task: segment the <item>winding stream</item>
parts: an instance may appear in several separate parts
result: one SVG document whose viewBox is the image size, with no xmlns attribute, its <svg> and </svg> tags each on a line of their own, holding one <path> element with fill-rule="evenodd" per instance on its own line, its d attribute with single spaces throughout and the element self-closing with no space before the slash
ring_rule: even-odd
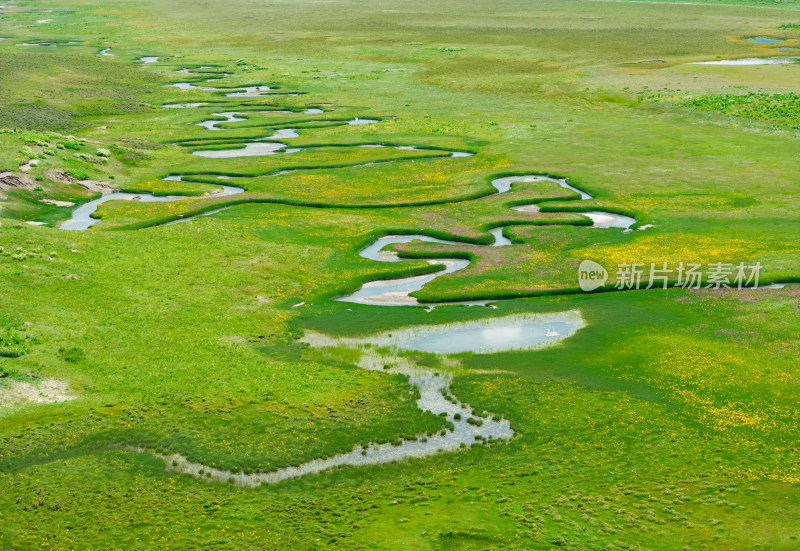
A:
<svg viewBox="0 0 800 551">
<path fill-rule="evenodd" d="M 470 260 L 458 258 L 436 258 L 427 260 L 428 264 L 444 266 L 442 270 L 428 274 L 393 279 L 377 280 L 363 284 L 360 289 L 351 294 L 333 299 L 338 301 L 386 306 L 402 306 L 419 304 L 418 300 L 409 294 L 420 290 L 430 282 L 439 277 L 464 269 L 470 265 Z M 408 243 L 414 241 L 419 241 L 451 245 L 458 245 L 463 244 L 453 241 L 444 240 L 420 234 L 412 235 L 388 235 L 380 238 L 359 252 L 359 256 L 372 260 L 382 262 L 400 262 L 410 260 L 400 258 L 396 252 L 382 249 L 389 245 Z"/>
<path fill-rule="evenodd" d="M 203 86 L 198 86 L 190 82 L 181 82 L 168 85 L 183 90 L 195 90 L 202 91 L 225 92 L 225 97 L 240 98 L 249 98 L 260 97 L 265 95 L 273 89 L 265 85 L 231 87 L 224 88 Z M 217 80 L 221 77 L 216 77 L 208 80 Z M 297 95 L 291 93 L 287 95 Z"/>
<path fill-rule="evenodd" d="M 234 112 L 224 112 L 220 113 L 212 113 L 211 116 L 225 119 L 223 120 L 210 119 L 196 124 L 209 130 L 221 130 L 218 126 L 219 124 L 228 123 L 239 122 L 247 120 L 246 118 L 236 117 L 240 113 Z"/>
<path fill-rule="evenodd" d="M 337 301 L 385 306 L 404 306 L 421 304 L 411 294 L 422 289 L 434 279 L 465 269 L 471 264 L 470 260 L 455 257 L 422 259 L 441 269 L 431 273 L 400 278 L 376 280 L 364 283 L 355 293 L 333 299 Z M 244 143 L 242 147 L 234 149 L 202 150 L 192 151 L 193 155 L 210 158 L 231 158 L 272 155 L 279 152 L 287 154 L 300 151 L 304 148 L 290 148 L 284 143 L 274 140 L 295 138 L 300 134 L 295 128 L 276 129 L 273 135 Z M 85 230 L 99 221 L 91 216 L 102 203 L 115 200 L 137 200 L 143 202 L 170 202 L 198 197 L 174 196 L 155 196 L 151 194 L 112 193 L 84 204 L 73 211 L 71 219 L 61 224 L 60 228 L 66 230 Z M 400 262 L 413 260 L 400 257 L 396 252 L 384 250 L 386 246 L 419 241 L 449 245 L 464 245 L 455 241 L 439 239 L 421 234 L 408 235 L 389 235 L 380 238 L 358 253 L 361 257 L 380 262 Z M 490 183 L 499 194 L 510 192 L 514 184 L 527 184 L 541 182 L 551 182 L 578 195 L 581 201 L 593 199 L 592 195 L 570 184 L 566 180 L 539 174 L 529 174 L 496 178 Z M 594 228 L 618 228 L 628 230 L 637 222 L 633 217 L 603 211 L 589 211 L 580 213 L 590 218 Z M 213 118 L 196 124 L 209 130 L 220 130 L 218 124 L 247 120 L 238 116 L 240 112 L 228 111 L 210 114 Z M 497 226 L 488 231 L 493 237 L 492 247 L 509 246 L 513 243 L 505 234 L 506 226 Z M 218 184 L 222 190 L 205 196 L 222 196 L 243 193 L 243 188 L 227 185 Z M 384 144 L 362 144 L 355 147 L 374 148 L 392 147 L 397 150 L 410 151 L 425 151 L 413 146 L 388 146 Z M 539 209 L 535 203 L 510 207 L 514 211 L 536 213 Z M 172 221 L 167 225 L 185 222 L 200 216 L 208 216 L 226 209 L 222 207 L 212 211 Z M 352 125 L 370 124 L 380 122 L 376 119 L 364 119 L 356 118 L 346 122 Z M 445 153 L 454 158 L 469 156 L 470 152 L 450 151 Z M 172 175 L 163 179 L 177 181 L 183 180 L 181 175 Z M 171 107 L 194 107 L 202 104 L 172 104 Z M 460 304 L 486 304 L 472 301 Z M 288 169 L 277 174 L 284 174 L 293 171 Z M 425 303 L 430 307 L 440 303 Z M 364 163 L 368 166 L 376 163 Z"/>
<path fill-rule="evenodd" d="M 437 258 L 424 259 L 431 265 L 440 265 L 444 268 L 432 273 L 393 279 L 376 280 L 365 283 L 354 293 L 333 299 L 337 301 L 385 306 L 402 306 L 424 304 L 431 306 L 439 306 L 449 303 L 421 303 L 409 294 L 420 290 L 436 278 L 464 269 L 470 265 L 470 260 L 458 258 Z M 462 245 L 466 243 L 439 239 L 420 234 L 413 235 L 388 235 L 380 238 L 358 253 L 361 257 L 380 262 L 389 262 L 418 261 L 420 258 L 401 258 L 396 252 L 384 250 L 386 246 L 419 241 L 452 245 Z M 592 195 L 571 185 L 565 180 L 538 174 L 529 174 L 498 178 L 490 182 L 499 194 L 510 192 L 513 184 L 521 183 L 552 182 L 579 195 L 579 199 L 583 201 L 593 199 Z M 592 228 L 617 228 L 628 230 L 637 222 L 633 217 L 604 211 L 573 212 L 592 219 Z M 491 246 L 509 246 L 513 242 L 503 234 L 506 226 L 498 226 L 488 231 L 495 238 Z M 538 212 L 538 207 L 534 203 L 510 207 L 519 212 Z"/>
<path fill-rule="evenodd" d="M 298 129 L 288 128 L 276 129 L 274 135 L 243 142 L 241 147 L 226 149 L 198 150 L 192 151 L 192 155 L 208 158 L 232 158 L 273 155 L 277 153 L 295 153 L 309 148 L 300 147 L 290 148 L 285 144 L 274 140 L 296 138 L 300 136 Z M 215 117 L 226 117 L 226 120 L 211 120 L 203 121 L 197 124 L 211 130 L 220 130 L 216 125 L 229 122 L 239 122 L 247 119 L 236 117 L 236 112 L 214 113 Z M 362 122 L 367 119 L 356 119 L 345 121 L 348 125 L 357 124 L 370 124 L 378 121 Z M 421 151 L 423 150 L 404 146 L 396 146 L 397 150 L 408 150 Z M 353 147 L 388 147 L 381 144 L 367 144 Z M 453 156 L 461 152 L 448 152 Z"/>
<path fill-rule="evenodd" d="M 440 416 L 447 421 L 449 427 L 435 434 L 422 434 L 413 439 L 393 443 L 358 445 L 351 450 L 328 458 L 311 460 L 300 465 L 266 472 L 246 473 L 220 469 L 192 461 L 180 454 L 162 454 L 140 447 L 125 448 L 162 458 L 167 470 L 209 481 L 225 482 L 244 487 L 270 484 L 339 467 L 383 464 L 409 458 L 422 458 L 442 452 L 469 448 L 474 445 L 512 438 L 514 434 L 509 421 L 499 416 L 478 417 L 469 405 L 460 402 L 450 392 L 451 374 L 419 365 L 399 352 L 409 350 L 440 354 L 491 353 L 507 350 L 527 350 L 550 346 L 574 335 L 586 324 L 578 310 L 546 314 L 521 314 L 453 324 L 413 327 L 360 339 L 336 338 L 308 331 L 300 342 L 319 348 L 352 348 L 359 352 L 358 367 L 365 370 L 404 375 L 419 394 L 416 404 L 421 411 Z M 462 270 L 470 265 L 470 260 L 459 258 L 427 258 L 427 263 L 441 267 L 434 273 L 365 283 L 357 292 L 334 300 L 353 303 L 392 306 L 419 304 L 410 294 L 421 289 L 435 278 Z M 301 151 L 274 140 L 298 137 L 297 129 L 282 128 L 267 138 L 246 142 L 238 149 L 205 150 L 193 151 L 194 155 L 216 158 L 229 158 Z M 380 262 L 392 263 L 410 261 L 386 247 L 416 241 L 455 246 L 465 244 L 421 234 L 407 235 L 385 235 L 358 252 L 361 257 Z M 144 202 L 164 202 L 195 198 L 180 196 L 157 197 L 151 194 L 111 193 L 76 208 L 70 220 L 60 226 L 66 230 L 85 230 L 98 221 L 91 217 L 101 203 L 116 200 L 138 200 Z M 515 184 L 553 183 L 578 195 L 567 200 L 591 201 L 593 196 L 561 179 L 539 174 L 498 177 L 491 182 L 497 194 L 508 193 Z M 593 228 L 612 228 L 630 231 L 637 221 L 629 216 L 598 210 L 580 212 L 569 211 L 590 218 Z M 270 91 L 266 85 L 237 88 L 206 88 L 179 82 L 177 88 L 228 92 L 227 97 L 257 97 Z M 210 131 L 220 130 L 219 125 L 243 121 L 238 111 L 212 113 L 213 118 L 196 124 Z M 505 234 L 506 225 L 489 228 L 493 247 L 509 246 L 513 243 Z M 239 194 L 244 191 L 240 187 L 216 184 L 221 190 L 205 197 Z M 510 207 L 514 212 L 537 213 L 540 207 L 534 202 Z M 366 144 L 355 147 L 393 147 L 398 150 L 423 151 L 412 146 L 391 146 L 384 144 Z M 228 207 L 223 206 L 217 210 L 168 222 L 174 224 L 215 213 Z M 380 120 L 356 118 L 346 122 L 351 125 L 373 124 Z M 166 104 L 169 109 L 199 107 L 204 103 Z M 448 151 L 450 158 L 470 156 L 470 152 Z M 174 174 L 163 179 L 182 182 L 184 175 Z M 321 113 L 322 109 L 308 108 L 305 113 Z M 453 359 L 442 361 L 442 365 L 455 366 Z M 293 172 L 289 169 L 275 174 Z"/>
<path fill-rule="evenodd" d="M 19 43 L 15 45 L 18 46 L 28 47 L 32 46 L 55 47 L 69 45 L 77 45 L 82 43 L 79 41 L 58 41 L 60 42 L 52 41 L 42 41 L 44 42 L 24 43 Z"/>
<path fill-rule="evenodd" d="M 91 217 L 96 211 L 100 204 L 110 201 L 119 200 L 131 200 L 143 202 L 168 202 L 205 197 L 217 197 L 243 193 L 243 188 L 219 184 L 214 184 L 222 189 L 219 191 L 199 196 L 157 196 L 147 193 L 126 193 L 120 192 L 107 194 L 86 203 L 73 210 L 71 218 L 60 225 L 58 229 L 67 230 L 86 230 L 101 220 Z"/>
<path fill-rule="evenodd" d="M 444 452 L 452 452 L 493 441 L 510 439 L 514 434 L 509 421 L 498 416 L 478 417 L 469 405 L 458 401 L 450 392 L 451 374 L 424 367 L 391 352 L 379 351 L 367 345 L 404 349 L 424 350 L 437 349 L 436 340 L 449 343 L 448 353 L 470 350 L 489 352 L 500 350 L 542 348 L 567 338 L 586 325 L 578 310 L 549 314 L 523 314 L 444 326 L 419 327 L 363 339 L 338 339 L 314 332 L 307 332 L 300 342 L 319 348 L 347 347 L 359 350 L 360 358 L 355 364 L 362 369 L 390 374 L 403 374 L 419 393 L 416 406 L 422 411 L 443 417 L 452 427 L 431 435 L 422 434 L 413 439 L 393 443 L 357 445 L 350 451 L 327 458 L 311 460 L 300 465 L 266 472 L 245 473 L 211 467 L 188 459 L 180 454 L 159 454 L 142 447 L 129 447 L 131 451 L 146 453 L 163 459 L 167 471 L 189 475 L 202 480 L 228 483 L 243 487 L 254 487 L 326 471 L 337 467 L 383 464 L 410 458 L 421 458 Z M 475 342 L 484 345 L 480 350 L 474 347 Z"/>
</svg>

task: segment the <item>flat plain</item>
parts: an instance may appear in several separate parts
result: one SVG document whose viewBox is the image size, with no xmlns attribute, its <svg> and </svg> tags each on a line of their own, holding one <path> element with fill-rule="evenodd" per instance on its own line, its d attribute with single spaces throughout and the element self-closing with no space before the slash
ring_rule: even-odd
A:
<svg viewBox="0 0 800 551">
<path fill-rule="evenodd" d="M 16 0 L 0 6 L 0 549 L 314 549 L 547 550 L 797 549 L 800 545 L 800 196 L 800 119 L 800 4 L 793 0 L 708 3 L 564 0 L 384 1 Z M 585 326 L 548 347 L 440 354 L 343 343 L 402 330 L 578 311 Z M 427 444 L 467 423 L 417 406 L 425 390 L 402 370 L 408 365 L 448 385 L 445 402 L 470 406 L 469 430 L 507 422 L 514 434 L 386 463 L 342 466 L 258 486 L 245 481 L 326 458 Z M 615 289 L 613 266 L 660 263 L 761 264 L 760 289 Z M 394 307 L 337 300 L 373 282 L 436 273 L 436 258 L 467 261 L 467 267 L 433 279 Z M 358 253 L 382 236 L 419 234 L 443 240 L 390 245 L 403 262 L 377 262 Z M 613 272 L 604 293 L 578 290 L 578 266 L 588 258 Z M 631 229 L 593 227 L 589 210 L 632 217 Z M 82 231 L 63 230 L 96 201 Z M 326 347 L 307 344 L 310 334 L 326 335 Z M 754 57 L 788 62 L 729 64 Z M 518 176 L 502 193 L 495 181 Z M 120 200 L 100 201 L 112 189 Z"/>
</svg>

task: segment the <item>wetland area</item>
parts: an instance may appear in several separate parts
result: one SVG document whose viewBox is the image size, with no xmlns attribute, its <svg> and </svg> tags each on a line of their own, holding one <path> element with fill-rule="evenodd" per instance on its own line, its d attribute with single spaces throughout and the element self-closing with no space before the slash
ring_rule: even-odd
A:
<svg viewBox="0 0 800 551">
<path fill-rule="evenodd" d="M 167 0 L 13 0 L 0 5 L 0 498 L 0 549 L 202 549 L 571 550 L 796 549 L 800 536 L 800 476 L 797 465 L 800 337 L 800 210 L 797 124 L 800 102 L 800 7 L 796 0 L 696 2 L 591 1 L 395 3 L 245 1 Z"/>
</svg>

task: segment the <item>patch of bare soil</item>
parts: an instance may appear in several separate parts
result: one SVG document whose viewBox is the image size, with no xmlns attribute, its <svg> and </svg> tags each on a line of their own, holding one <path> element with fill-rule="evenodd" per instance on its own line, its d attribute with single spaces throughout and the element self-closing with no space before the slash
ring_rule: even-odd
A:
<svg viewBox="0 0 800 551">
<path fill-rule="evenodd" d="M 69 175 L 63 171 L 58 169 L 48 169 L 44 175 L 48 178 L 59 183 L 72 184 L 77 184 L 92 192 L 99 192 L 103 194 L 108 194 L 117 190 L 117 187 L 107 182 L 103 182 L 89 179 L 85 180 L 80 180 Z"/>
<path fill-rule="evenodd" d="M 29 171 L 32 167 L 38 165 L 40 161 L 37 159 L 29 159 L 28 161 L 24 163 L 19 165 L 18 169 L 24 172 L 25 172 Z"/>
<path fill-rule="evenodd" d="M 29 189 L 33 189 L 36 185 L 35 179 L 33 177 L 26 175 L 15 175 L 9 171 L 0 172 L 0 190 Z"/>
<path fill-rule="evenodd" d="M 61 207 L 71 207 L 75 205 L 74 202 L 54 200 L 52 199 L 41 199 L 39 202 L 56 206 Z"/>
<path fill-rule="evenodd" d="M 37 384 L 21 381 L 11 381 L 5 386 L 0 388 L 0 409 L 17 405 L 24 405 L 24 403 L 57 403 L 72 400 L 78 398 L 70 393 L 66 382 L 55 379 L 45 379 Z"/>
</svg>

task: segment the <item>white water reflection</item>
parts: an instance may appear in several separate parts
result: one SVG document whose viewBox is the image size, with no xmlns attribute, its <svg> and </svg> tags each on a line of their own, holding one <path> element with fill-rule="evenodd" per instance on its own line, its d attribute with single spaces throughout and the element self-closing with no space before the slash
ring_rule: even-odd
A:
<svg viewBox="0 0 800 551">
<path fill-rule="evenodd" d="M 379 120 L 373 119 L 361 119 L 357 117 L 347 122 L 348 125 L 363 125 L 372 124 L 380 122 Z"/>
<path fill-rule="evenodd" d="M 178 109 L 195 108 L 207 105 L 207 103 L 201 102 L 197 102 L 195 103 L 173 104 L 166 104 L 162 105 L 163 108 L 174 109 Z"/>
<path fill-rule="evenodd" d="M 753 37 L 746 40 L 749 42 L 755 43 L 770 44 L 774 44 L 784 42 L 784 39 L 778 39 L 763 37 Z"/>
<path fill-rule="evenodd" d="M 223 120 L 214 120 L 216 119 L 206 120 L 196 124 L 209 130 L 221 130 L 218 126 L 219 124 L 245 121 L 247 119 L 236 116 L 240 113 L 234 112 L 224 112 L 220 113 L 212 113 L 211 116 L 225 119 Z"/>
<path fill-rule="evenodd" d="M 232 92 L 225 95 L 228 97 L 241 97 L 245 98 L 254 97 L 259 97 L 265 95 L 265 93 L 272 89 L 268 86 L 250 86 L 241 88 L 242 91 L 238 92 Z"/>
<path fill-rule="evenodd" d="M 636 219 L 632 217 L 615 213 L 603 211 L 587 211 L 577 213 L 591 219 L 595 228 L 617 228 L 628 229 L 636 223 Z"/>
<path fill-rule="evenodd" d="M 428 264 L 445 266 L 443 270 L 428 274 L 394 279 L 377 280 L 365 283 L 362 287 L 352 294 L 334 299 L 338 301 L 389 306 L 416 305 L 420 303 L 409 294 L 421 290 L 426 284 L 438 277 L 464 269 L 470 264 L 469 260 L 456 258 L 438 259 L 426 259 Z M 360 251 L 359 256 L 372 260 L 383 262 L 401 262 L 410 260 L 400 258 L 396 252 L 382 249 L 390 245 L 406 243 L 417 241 L 454 245 L 459 243 L 419 234 L 411 235 L 390 235 L 382 237 Z"/>
<path fill-rule="evenodd" d="M 295 129 L 289 128 L 278 129 L 272 136 L 266 139 L 285 139 L 296 138 L 300 136 L 299 132 Z"/>
<path fill-rule="evenodd" d="M 203 150 L 193 151 L 192 154 L 196 156 L 208 158 L 231 158 L 257 156 L 273 155 L 281 150 L 286 148 L 286 144 L 275 142 L 252 142 L 245 144 L 244 148 L 232 149 L 210 150 Z M 297 150 L 286 150 L 285 153 L 293 152 Z"/>
<path fill-rule="evenodd" d="M 545 181 L 555 183 L 564 188 L 579 194 L 581 200 L 588 200 L 593 198 L 592 195 L 584 191 L 569 184 L 566 179 L 560 179 L 542 175 L 522 175 L 518 176 L 511 176 L 494 179 L 491 183 L 496 188 L 499 193 L 505 193 L 509 191 L 514 183 L 528 183 L 541 182 Z"/>
<path fill-rule="evenodd" d="M 503 317 L 440 325 L 427 325 L 392 331 L 357 339 L 340 339 L 350 346 L 368 344 L 374 346 L 441 354 L 455 354 L 469 352 L 482 354 L 513 350 L 536 349 L 547 346 L 571 336 L 586 325 L 579 310 L 571 310 L 566 312 L 539 314 L 517 314 Z"/>
<path fill-rule="evenodd" d="M 503 226 L 490 229 L 489 232 L 494 238 L 494 243 L 493 241 L 492 246 L 508 246 L 512 245 L 511 240 L 504 236 L 503 232 L 506 227 Z"/>
<path fill-rule="evenodd" d="M 800 57 L 787 56 L 785 57 L 768 57 L 746 58 L 730 59 L 696 62 L 690 62 L 689 65 L 707 65 L 730 66 L 770 65 L 783 64 L 792 64 L 797 63 L 800 59 Z"/>
<path fill-rule="evenodd" d="M 236 97 L 245 98 L 260 97 L 268 94 L 271 89 L 269 86 L 262 85 L 250 86 L 237 86 L 224 88 L 207 86 L 199 86 L 191 82 L 180 82 L 166 85 L 183 90 L 188 90 L 224 92 L 226 97 Z M 209 79 L 206 82 L 217 80 L 225 75 L 219 75 L 221 76 Z"/>
</svg>

